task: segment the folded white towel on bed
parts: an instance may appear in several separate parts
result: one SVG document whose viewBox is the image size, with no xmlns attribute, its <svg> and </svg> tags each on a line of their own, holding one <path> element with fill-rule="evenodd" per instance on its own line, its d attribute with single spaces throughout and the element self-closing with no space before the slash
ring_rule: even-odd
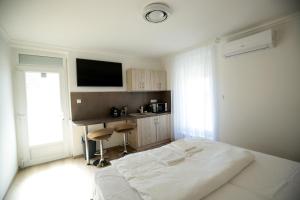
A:
<svg viewBox="0 0 300 200">
<path fill-rule="evenodd" d="M 170 145 L 171 145 L 180 150 L 184 152 L 187 152 L 192 150 L 196 148 L 197 147 L 193 144 L 184 140 L 185 139 L 179 139 L 181 140 L 177 140 L 171 143 Z"/>
<path fill-rule="evenodd" d="M 190 157 L 197 153 L 202 151 L 203 149 L 204 148 L 197 147 L 187 152 L 186 153 L 186 157 Z"/>
<path fill-rule="evenodd" d="M 161 147 L 163 148 L 158 148 L 151 151 L 149 151 L 149 155 L 153 157 L 158 161 L 166 165 L 174 165 L 179 162 L 184 160 L 185 157 L 184 154 L 175 151 L 171 149 L 166 147 Z"/>
<path fill-rule="evenodd" d="M 190 157 L 197 153 L 202 151 L 203 149 L 204 148 L 200 146 L 190 142 L 183 139 L 175 141 L 168 145 L 165 146 L 169 148 L 170 148 L 177 152 L 183 153 L 185 156 L 186 157 Z"/>
</svg>

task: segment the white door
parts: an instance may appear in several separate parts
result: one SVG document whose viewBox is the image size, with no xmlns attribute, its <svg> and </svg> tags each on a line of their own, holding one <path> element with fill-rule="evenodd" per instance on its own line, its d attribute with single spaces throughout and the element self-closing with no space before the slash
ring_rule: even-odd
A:
<svg viewBox="0 0 300 200">
<path fill-rule="evenodd" d="M 65 91 L 63 85 L 63 72 L 60 68 L 48 70 L 47 69 L 31 68 L 30 70 L 26 70 L 17 71 L 18 82 L 19 88 L 17 89 L 19 105 L 21 109 L 17 109 L 17 114 L 22 117 L 17 118 L 20 140 L 19 144 L 21 149 L 22 158 L 21 167 L 23 167 L 50 161 L 66 157 L 70 154 L 67 135 L 66 104 Z"/>
</svg>

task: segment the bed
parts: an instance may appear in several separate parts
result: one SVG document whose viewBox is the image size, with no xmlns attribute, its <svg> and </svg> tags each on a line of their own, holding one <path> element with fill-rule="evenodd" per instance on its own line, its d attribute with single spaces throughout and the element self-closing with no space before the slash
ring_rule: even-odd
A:
<svg viewBox="0 0 300 200">
<path fill-rule="evenodd" d="M 252 200 L 266 200 L 270 199 L 281 200 L 295 200 L 300 199 L 300 163 L 249 150 L 226 144 L 202 139 L 186 139 L 177 141 L 159 148 L 129 155 L 118 160 L 112 161 L 112 166 L 101 169 L 95 174 L 95 191 L 94 200 L 135 200 L 166 199 L 179 200 L 183 199 L 194 200 L 231 200 L 235 199 Z"/>
</svg>

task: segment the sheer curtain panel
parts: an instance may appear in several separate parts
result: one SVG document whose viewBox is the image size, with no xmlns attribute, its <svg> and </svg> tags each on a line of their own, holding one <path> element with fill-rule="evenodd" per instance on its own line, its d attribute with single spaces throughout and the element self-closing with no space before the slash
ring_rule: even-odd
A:
<svg viewBox="0 0 300 200">
<path fill-rule="evenodd" d="M 169 63 L 171 71 L 172 103 L 172 108 L 174 131 L 174 138 L 177 139 L 187 137 L 201 137 L 214 140 L 217 140 L 216 119 L 215 76 L 215 47 L 211 45 L 212 46 L 203 47 L 177 55 L 169 59 L 168 63 Z"/>
</svg>

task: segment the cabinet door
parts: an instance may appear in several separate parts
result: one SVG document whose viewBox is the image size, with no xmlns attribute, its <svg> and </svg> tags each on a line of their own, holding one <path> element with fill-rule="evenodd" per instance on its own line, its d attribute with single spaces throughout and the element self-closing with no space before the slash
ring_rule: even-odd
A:
<svg viewBox="0 0 300 200">
<path fill-rule="evenodd" d="M 152 90 L 151 75 L 151 71 L 149 70 L 144 70 L 144 85 L 143 90 L 150 91 L 148 90 Z"/>
<path fill-rule="evenodd" d="M 146 118 L 138 119 L 138 134 L 140 138 L 140 145 L 143 146 L 157 142 L 156 141 L 156 126 L 154 122 L 155 117 L 148 117 Z"/>
<path fill-rule="evenodd" d="M 151 90 L 159 90 L 159 84 L 158 86 L 159 80 L 159 72 L 157 71 L 152 71 L 150 72 L 151 74 Z"/>
<path fill-rule="evenodd" d="M 135 149 L 138 149 L 139 145 L 139 142 L 138 131 L 136 127 L 134 130 L 130 131 L 130 134 L 128 134 L 128 142 L 129 146 Z M 127 123 L 132 123 L 137 124 L 137 120 L 128 120 Z"/>
<path fill-rule="evenodd" d="M 141 91 L 142 90 L 144 89 L 145 85 L 145 70 L 138 69 L 134 70 L 136 71 L 135 76 L 136 76 L 136 80 L 137 90 Z"/>
<path fill-rule="evenodd" d="M 154 90 L 165 90 L 166 88 L 166 72 L 164 71 L 151 71 L 151 89 Z"/>
<path fill-rule="evenodd" d="M 158 86 L 159 90 L 166 90 L 166 72 L 164 71 L 160 71 L 158 75 L 158 81 L 159 79 L 158 84 Z"/>
<path fill-rule="evenodd" d="M 158 143 L 160 141 L 166 140 L 171 138 L 171 131 L 170 120 L 170 116 L 169 114 L 167 115 L 161 115 L 156 118 L 158 118 L 157 135 L 157 139 Z"/>
<path fill-rule="evenodd" d="M 127 84 L 128 90 L 133 91 L 138 90 L 139 88 L 139 71 L 135 69 L 131 69 L 127 71 Z"/>
<path fill-rule="evenodd" d="M 145 86 L 145 70 L 141 69 L 131 69 L 127 71 L 127 78 L 128 90 L 133 91 L 139 91 L 144 90 Z"/>
<path fill-rule="evenodd" d="M 151 86 L 151 81 L 150 72 L 149 70 L 139 69 L 134 69 L 135 73 L 134 72 L 135 80 L 135 86 L 136 84 L 135 90 L 139 91 L 150 90 Z"/>
<path fill-rule="evenodd" d="M 146 85 L 146 80 L 145 82 L 146 76 L 146 71 L 141 69 L 137 70 L 140 72 L 138 74 L 139 78 L 138 76 L 139 82 L 139 89 L 140 91 L 145 89 Z"/>
</svg>

